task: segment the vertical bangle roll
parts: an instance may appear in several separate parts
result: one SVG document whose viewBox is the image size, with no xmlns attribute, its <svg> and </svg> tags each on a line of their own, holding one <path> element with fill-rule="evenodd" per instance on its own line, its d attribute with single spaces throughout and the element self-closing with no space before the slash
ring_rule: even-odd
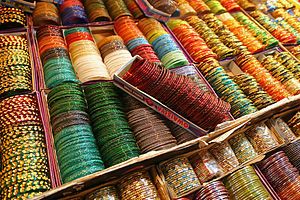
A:
<svg viewBox="0 0 300 200">
<path fill-rule="evenodd" d="M 0 97 L 6 97 L 11 96 L 19 92 L 27 92 L 32 90 L 32 76 L 31 59 L 29 53 L 28 46 L 28 42 L 25 35 L 4 35 L 0 37 L 0 75 Z"/>
<path fill-rule="evenodd" d="M 37 32 L 37 38 L 40 52 L 40 56 L 43 66 L 45 83 L 47 88 L 51 88 L 66 82 L 70 82 L 79 83 L 74 71 L 64 39 L 61 30 L 52 26 L 45 26 L 39 28 Z M 56 41 L 51 45 L 47 45 L 49 41 Z"/>
<path fill-rule="evenodd" d="M 48 25 L 60 25 L 60 20 L 59 11 L 55 4 L 48 2 L 37 2 L 36 5 L 36 7 L 33 13 L 33 22 L 35 26 Z"/>
</svg>

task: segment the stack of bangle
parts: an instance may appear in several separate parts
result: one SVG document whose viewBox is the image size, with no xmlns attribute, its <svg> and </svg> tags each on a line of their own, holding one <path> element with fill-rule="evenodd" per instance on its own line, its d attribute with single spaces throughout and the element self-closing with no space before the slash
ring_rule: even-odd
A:
<svg viewBox="0 0 300 200">
<path fill-rule="evenodd" d="M 235 34 L 239 39 L 248 49 L 251 53 L 256 53 L 261 51 L 265 49 L 266 46 L 264 45 L 250 33 L 246 27 L 242 25 L 237 21 L 228 13 L 227 13 L 219 16 L 218 16 L 221 21 L 227 26 L 229 30 Z"/>
<path fill-rule="evenodd" d="M 119 181 L 120 195 L 122 200 L 133 200 L 131 199 L 140 200 L 150 199 L 153 200 L 160 200 L 160 197 L 158 192 L 154 184 L 151 180 L 151 178 L 148 172 L 146 171 L 138 171 L 125 176 L 121 178 L 120 183 Z"/>
<path fill-rule="evenodd" d="M 213 155 L 216 160 L 218 164 L 221 168 L 223 173 L 225 174 L 229 172 L 240 165 L 238 164 L 240 164 L 233 150 L 228 142 L 229 141 L 223 141 L 222 143 L 218 143 L 212 146 L 209 150 L 209 152 Z"/>
<path fill-rule="evenodd" d="M 233 12 L 242 10 L 241 9 L 240 7 L 235 0 L 220 0 L 220 1 L 223 7 L 224 6 L 228 12 Z"/>
<path fill-rule="evenodd" d="M 96 22 L 107 21 L 111 21 L 111 18 L 105 5 L 103 0 L 84 0 L 84 6 L 87 12 L 88 16 L 90 22 Z"/>
<path fill-rule="evenodd" d="M 102 60 L 100 53 L 88 28 L 82 27 L 76 27 L 78 28 L 73 28 L 65 30 L 64 33 L 70 54 L 74 69 L 79 79 L 83 83 L 95 80 L 109 80 L 110 76 L 105 65 Z"/>
<path fill-rule="evenodd" d="M 162 68 L 158 65 L 151 63 L 144 59 L 140 60 L 136 60 L 132 63 L 131 68 L 126 72 L 122 78 L 126 81 L 155 98 L 167 106 L 199 126 L 209 130 L 215 129 L 216 125 L 226 120 L 230 109 L 230 105 L 209 92 L 206 92 L 200 89 L 198 85 L 192 81 L 189 77 L 176 74 L 167 69 Z"/>
<path fill-rule="evenodd" d="M 288 146 L 283 147 L 283 149 L 285 153 L 288 157 L 291 163 L 299 170 L 300 170 L 300 153 L 299 155 L 300 149 L 300 141 L 298 140 L 292 143 L 287 145 Z"/>
<path fill-rule="evenodd" d="M 300 45 L 293 47 L 290 49 L 289 50 L 299 61 L 300 59 Z"/>
<path fill-rule="evenodd" d="M 122 17 L 115 21 L 114 26 L 115 29 L 119 36 L 121 36 L 124 41 L 125 44 L 133 56 L 138 55 L 152 62 L 156 63 L 160 63 L 160 61 L 154 51 L 152 47 L 147 40 L 143 34 L 138 28 L 134 20 L 130 17 Z"/>
<path fill-rule="evenodd" d="M 130 96 L 124 97 L 127 112 L 127 116 L 129 124 L 132 129 L 138 145 L 142 153 L 146 153 L 152 151 L 156 151 L 170 148 L 176 146 L 176 139 L 172 135 L 169 128 L 166 125 L 157 113 L 136 100 Z"/>
<path fill-rule="evenodd" d="M 211 12 L 209 7 L 207 6 L 203 0 L 187 0 L 187 1 L 197 13 L 198 14 L 206 13 L 210 13 Z"/>
<path fill-rule="evenodd" d="M 105 166 L 109 167 L 120 163 L 135 157 L 139 156 L 139 150 L 136 144 L 136 141 L 128 123 L 125 112 L 123 111 L 123 107 L 118 94 L 116 88 L 113 83 L 109 82 L 100 82 L 100 83 L 89 85 L 85 88 L 85 94 L 88 104 L 89 114 L 91 118 L 94 133 L 98 143 L 99 149 L 104 161 Z"/>
<path fill-rule="evenodd" d="M 212 13 L 217 14 L 221 14 L 226 12 L 226 10 L 218 0 L 204 0 L 204 1 L 208 6 L 212 12 Z"/>
<path fill-rule="evenodd" d="M 190 163 L 187 157 L 178 157 L 180 158 L 175 158 L 160 164 L 161 168 L 162 171 L 166 181 L 167 185 L 174 194 L 177 197 L 182 197 L 200 188 L 201 184 Z"/>
<path fill-rule="evenodd" d="M 171 14 L 169 15 L 173 14 L 176 10 L 178 6 L 176 2 L 177 1 L 171 0 L 165 0 L 161 1 L 157 0 L 148 0 L 151 5 L 158 10 L 159 10 L 166 13 Z"/>
<path fill-rule="evenodd" d="M 273 21 L 272 20 L 269 16 L 258 10 L 252 12 L 250 12 L 250 15 L 269 31 L 273 36 L 281 42 L 285 44 L 288 43 L 296 43 L 297 39 L 296 36 L 287 30 L 286 30 L 277 24 L 275 23 L 277 22 Z"/>
<path fill-rule="evenodd" d="M 169 120 L 169 124 L 168 122 L 167 124 L 171 131 L 172 135 L 176 138 L 177 142 L 177 144 L 181 144 L 186 142 L 197 138 L 195 135 L 186 130 L 180 126 L 170 121 Z"/>
<path fill-rule="evenodd" d="M 252 11 L 256 9 L 256 7 L 253 3 L 248 0 L 236 0 L 236 1 L 244 10 L 248 11 Z"/>
<path fill-rule="evenodd" d="M 115 186 L 107 186 L 96 190 L 86 195 L 85 200 L 96 200 L 100 199 L 107 200 L 119 200 L 118 192 L 117 191 Z"/>
<path fill-rule="evenodd" d="M 178 8 L 180 12 L 180 17 L 183 18 L 188 16 L 197 15 L 197 13 L 190 5 L 186 0 L 176 0 L 176 1 L 178 4 Z"/>
<path fill-rule="evenodd" d="M 0 105 L 1 109 L 0 113 L 1 151 L 1 162 L 2 168 L 1 173 L 0 194 L 2 199 L 28 199 L 47 191 L 51 189 L 51 181 L 49 175 L 49 168 L 47 156 L 47 150 L 42 122 L 41 121 L 36 97 L 32 95 L 18 95 L 0 101 Z"/>
<path fill-rule="evenodd" d="M 197 32 L 205 41 L 209 48 L 213 50 L 212 51 L 218 55 L 219 60 L 221 60 L 235 56 L 234 55 L 235 51 L 232 49 L 223 44 L 215 33 L 207 26 L 205 22 L 196 16 L 193 16 L 186 18 L 186 20 Z"/>
<path fill-rule="evenodd" d="M 13 8 L 9 8 L 0 6 L 0 28 L 4 30 L 4 29 L 11 28 L 20 27 L 24 27 L 26 24 L 26 17 L 24 13 L 21 9 Z"/>
<path fill-rule="evenodd" d="M 229 200 L 230 198 L 229 194 L 222 181 L 215 181 L 208 183 L 209 184 L 203 186 L 203 188 L 199 190 L 196 194 L 196 196 L 195 200 L 210 200 L 214 199 L 223 200 Z"/>
<path fill-rule="evenodd" d="M 207 182 L 213 179 L 213 178 L 217 178 L 217 177 L 222 175 L 223 173 L 222 169 L 221 169 L 216 160 L 211 153 L 207 150 L 203 150 L 201 151 L 191 155 L 189 158 L 189 159 L 198 178 L 202 184 Z"/>
<path fill-rule="evenodd" d="M 144 17 L 144 15 L 142 11 L 138 5 L 137 4 L 135 0 L 124 0 L 125 3 L 127 7 L 130 11 L 132 15 L 133 15 L 135 19 L 138 19 Z"/>
<path fill-rule="evenodd" d="M 236 51 L 234 55 L 239 54 L 239 53 L 248 51 L 246 46 L 244 46 L 242 42 L 229 30 L 224 25 L 214 14 L 203 14 L 205 15 L 201 15 L 203 21 L 205 21 L 208 27 L 211 28 L 223 43 L 230 48 L 234 49 Z"/>
<path fill-rule="evenodd" d="M 113 76 L 118 69 L 123 66 L 130 60 L 132 59 L 132 57 L 130 53 L 127 49 L 123 42 L 122 38 L 118 36 L 109 36 L 100 41 L 97 45 L 100 51 L 102 57 L 106 66 L 107 66 L 111 78 L 113 78 Z"/>
<path fill-rule="evenodd" d="M 108 10 L 109 14 L 113 20 L 114 21 L 123 16 L 132 16 L 126 5 L 123 0 L 103 0 Z"/>
<path fill-rule="evenodd" d="M 223 181 L 232 199 L 240 199 L 238 200 L 247 199 L 262 199 L 267 200 L 272 199 L 272 198 L 270 194 L 267 190 L 252 166 L 246 166 L 241 169 L 240 169 L 229 175 Z"/>
<path fill-rule="evenodd" d="M 229 76 L 216 60 L 210 59 L 205 62 L 199 64 L 198 67 L 199 69 L 219 96 L 225 101 L 231 104 L 231 112 L 235 118 L 237 118 L 257 111 L 256 107 L 253 105 L 252 101 L 247 98 L 240 88 Z"/>
<path fill-rule="evenodd" d="M 0 37 L 0 93 L 0 97 L 5 97 L 13 95 L 18 92 L 31 91 L 32 89 L 32 76 L 31 61 L 30 56 L 28 51 L 27 40 L 25 35 L 4 35 Z"/>
<path fill-rule="evenodd" d="M 240 164 L 242 164 L 251 160 L 255 159 L 257 156 L 258 155 L 254 148 L 244 133 L 240 133 L 240 134 L 234 136 L 228 140 L 228 141 L 236 156 Z"/>
<path fill-rule="evenodd" d="M 193 66 L 184 66 L 186 67 L 178 68 L 171 70 L 176 73 L 176 74 L 188 76 L 194 83 L 196 83 L 201 90 L 211 92 L 211 91 L 208 85 L 205 81 L 205 79 L 204 77 L 200 77 L 200 75 L 197 69 Z"/>
<path fill-rule="evenodd" d="M 241 12 L 236 12 L 231 14 L 235 19 L 243 25 L 247 27 L 247 28 L 251 33 L 253 35 L 259 40 L 262 44 L 267 45 L 268 48 L 270 48 L 278 45 L 278 40 L 277 40 L 268 32 L 262 29 L 255 23 L 251 20 L 244 14 Z"/>
<path fill-rule="evenodd" d="M 66 83 L 53 88 L 48 95 L 48 102 L 53 130 L 55 146 L 60 169 L 61 176 L 64 183 L 66 183 L 76 179 L 96 172 L 104 169 L 104 165 L 99 152 L 94 135 L 93 134 L 91 125 L 89 123 L 89 118 L 86 111 L 87 107 L 81 87 L 74 83 Z"/>
<path fill-rule="evenodd" d="M 165 67 L 169 69 L 171 68 L 175 68 L 181 66 L 189 65 L 189 62 L 182 51 L 173 39 L 170 34 L 167 33 L 160 23 L 156 20 L 152 18 L 145 18 L 141 20 L 140 20 L 138 24 L 139 29 L 143 32 L 147 39 L 153 47 L 159 58 L 162 62 Z"/>
<path fill-rule="evenodd" d="M 234 77 L 235 82 L 239 85 L 241 89 L 254 104 L 259 110 L 268 106 L 276 102 L 263 90 L 254 77 L 248 74 L 244 73 L 241 74 L 239 74 Z"/>
<path fill-rule="evenodd" d="M 299 136 L 300 134 L 300 112 L 298 112 L 293 116 L 292 115 L 291 119 L 289 119 L 288 124 L 297 136 Z"/>
<path fill-rule="evenodd" d="M 191 56 L 195 62 L 200 62 L 204 61 L 208 58 L 217 58 L 217 55 L 209 49 L 205 42 L 193 28 L 185 21 L 179 19 L 169 20 L 167 24 L 168 26 L 172 31 L 187 51 Z"/>
<path fill-rule="evenodd" d="M 285 52 L 281 52 L 279 53 L 278 53 L 274 56 L 277 61 L 287 69 L 291 72 L 292 72 L 295 77 L 299 80 L 300 80 L 300 62 L 293 58 L 290 54 L 291 53 Z"/>
<path fill-rule="evenodd" d="M 69 56 L 68 50 L 65 43 L 61 30 L 59 28 L 52 26 L 43 26 L 38 29 L 37 33 L 37 37 L 39 48 L 40 57 L 42 61 L 45 81 L 47 88 L 51 88 L 66 82 L 70 82 L 79 83 L 78 79 L 77 79 L 71 62 Z"/>
<path fill-rule="evenodd" d="M 268 70 L 265 69 L 261 64 L 253 55 L 245 54 L 241 54 L 237 57 L 236 62 L 243 71 L 253 76 L 263 89 L 276 101 L 278 101 L 291 95 L 289 93 L 284 87 L 284 86 L 271 75 Z"/>
<path fill-rule="evenodd" d="M 299 94 L 300 92 L 300 83 L 291 72 L 278 62 L 276 60 L 272 55 L 268 55 L 270 56 L 267 56 L 263 59 L 262 64 L 272 75 L 272 76 L 283 84 L 288 92 L 293 95 Z"/>
<path fill-rule="evenodd" d="M 299 194 L 300 186 L 300 177 L 298 169 L 294 167 L 286 155 L 283 151 L 279 151 L 279 152 L 273 154 L 259 163 L 259 168 L 262 173 L 277 193 L 281 199 L 299 199 L 300 197 L 300 192 Z"/>
<path fill-rule="evenodd" d="M 269 128 L 263 123 L 261 123 L 254 126 L 247 130 L 246 135 L 248 139 L 251 143 L 255 150 L 258 154 L 262 154 L 265 153 L 278 146 L 278 144 L 277 142 L 272 135 L 274 135 L 273 134 Z"/>
<path fill-rule="evenodd" d="M 276 9 L 275 11 L 270 14 L 276 18 L 280 18 L 278 17 L 285 19 L 283 20 L 292 27 L 298 32 L 300 32 L 300 24 L 297 17 L 295 16 L 293 16 L 285 10 L 283 9 Z"/>
<path fill-rule="evenodd" d="M 35 26 L 48 25 L 60 25 L 60 22 L 59 11 L 55 4 L 48 2 L 37 2 L 36 5 L 36 7 L 33 13 L 33 22 Z"/>
<path fill-rule="evenodd" d="M 286 30 L 287 30 L 295 36 L 296 36 L 297 42 L 298 45 L 300 42 L 300 34 L 295 28 L 285 21 L 286 20 L 280 17 L 278 18 L 276 18 L 275 21 L 282 27 Z"/>
<path fill-rule="evenodd" d="M 84 9 L 84 7 L 81 1 L 79 0 L 64 0 L 59 9 L 63 25 L 68 25 L 77 24 L 88 23 L 88 19 Z"/>
</svg>

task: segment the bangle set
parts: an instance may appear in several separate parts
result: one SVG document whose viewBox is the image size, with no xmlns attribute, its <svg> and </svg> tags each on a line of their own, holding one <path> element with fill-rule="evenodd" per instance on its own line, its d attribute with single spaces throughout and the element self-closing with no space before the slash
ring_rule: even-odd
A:
<svg viewBox="0 0 300 200">
<path fill-rule="evenodd" d="M 241 54 L 237 57 L 236 61 L 237 65 L 241 68 L 243 72 L 247 73 L 253 76 L 260 85 L 275 101 L 279 101 L 289 96 L 290 96 L 290 94 L 285 88 L 282 84 L 282 83 L 275 79 L 267 69 L 263 67 L 261 63 L 252 55 L 248 54 Z"/>
<path fill-rule="evenodd" d="M 88 105 L 88 109 L 93 128 L 93 131 L 95 135 L 99 149 L 106 167 L 109 167 L 120 163 L 135 157 L 139 156 L 139 149 L 136 144 L 136 140 L 129 126 L 126 116 L 125 112 L 123 110 L 122 105 L 117 89 L 112 82 L 101 82 L 95 84 L 86 86 L 84 90 Z"/>
<path fill-rule="evenodd" d="M 177 19 L 179 20 L 170 20 L 167 24 L 168 26 L 172 31 L 183 46 L 191 56 L 195 62 L 200 62 L 204 61 L 208 58 L 216 58 L 219 56 L 213 52 L 213 51 L 209 49 L 205 42 L 199 35 L 186 21 L 181 20 Z"/>
<path fill-rule="evenodd" d="M 237 199 L 245 199 L 246 197 L 250 197 L 255 196 L 255 198 L 264 199 L 272 199 L 272 198 L 270 194 L 265 187 L 262 182 L 261 182 L 259 177 L 252 166 L 246 166 L 241 169 L 238 170 L 226 177 L 224 181 L 223 181 L 225 186 L 228 190 L 230 197 L 233 196 Z"/>
<path fill-rule="evenodd" d="M 175 12 L 178 6 L 177 2 L 174 0 L 163 0 L 165 1 L 157 0 L 148 0 L 151 5 L 158 10 L 159 10 L 166 13 L 171 15 L 172 14 Z"/>
<path fill-rule="evenodd" d="M 299 94 L 300 90 L 300 84 L 299 80 L 295 78 L 293 74 L 276 60 L 272 55 L 267 55 L 262 61 L 262 65 L 271 73 L 274 78 L 282 83 L 282 84 L 290 94 L 295 95 Z"/>
<path fill-rule="evenodd" d="M 143 34 L 139 29 L 134 20 L 130 17 L 122 17 L 115 21 L 114 28 L 117 33 L 123 40 L 128 49 L 131 53 L 133 56 L 138 55 L 152 62 L 156 63 L 160 63 L 160 61 L 153 49 Z"/>
<path fill-rule="evenodd" d="M 200 188 L 201 184 L 194 171 L 192 166 L 189 161 L 187 157 L 178 157 L 165 162 L 160 167 L 165 178 L 166 183 L 171 190 L 175 193 L 176 197 L 182 197 L 189 193 L 189 192 L 194 191 Z"/>
<path fill-rule="evenodd" d="M 104 169 L 104 164 L 102 160 L 97 146 L 95 137 L 94 137 L 87 113 L 87 105 L 85 101 L 84 94 L 80 86 L 74 83 L 66 83 L 55 87 L 48 95 L 48 103 L 51 119 L 57 156 L 63 183 L 66 183 L 76 179 L 96 172 Z"/>
<path fill-rule="evenodd" d="M 105 5 L 103 0 L 84 0 L 84 6 L 88 15 L 89 22 L 97 22 L 106 21 L 110 21 L 112 20 Z"/>
<path fill-rule="evenodd" d="M 252 101 L 248 99 L 241 89 L 226 72 L 216 59 L 209 59 L 197 65 L 198 68 L 205 77 L 216 92 L 221 99 L 231 104 L 231 114 L 236 118 L 252 113 L 257 111 L 257 108 L 254 106 Z"/>
<path fill-rule="evenodd" d="M 210 8 L 211 12 L 218 15 L 226 12 L 226 10 L 222 5 L 220 1 L 216 0 L 204 0 L 204 1 L 209 8 Z"/>
<path fill-rule="evenodd" d="M 264 45 L 256 38 L 251 33 L 246 27 L 242 25 L 237 21 L 228 13 L 224 13 L 224 14 L 218 16 L 218 17 L 230 31 L 234 33 L 238 38 L 248 49 L 251 53 L 255 53 L 260 52 L 265 49 L 266 45 Z"/>
<path fill-rule="evenodd" d="M 299 80 L 300 80 L 300 63 L 295 59 L 287 52 L 282 52 L 278 53 L 274 56 L 276 60 L 288 70 Z"/>
<path fill-rule="evenodd" d="M 123 0 L 103 0 L 113 21 L 114 21 L 121 17 L 126 16 L 132 16 L 125 3 Z"/>
<path fill-rule="evenodd" d="M 223 60 L 234 56 L 236 54 L 235 53 L 234 49 L 232 49 L 223 44 L 219 38 L 205 23 L 205 22 L 196 16 L 190 16 L 192 17 L 188 17 L 186 20 L 190 26 L 194 28 L 194 29 L 204 40 L 208 46 L 212 51 L 218 55 L 218 59 L 221 60 Z"/>
<path fill-rule="evenodd" d="M 168 149 L 176 146 L 176 139 L 172 135 L 170 130 L 157 113 L 136 100 L 133 97 L 127 96 L 123 98 L 127 112 L 128 123 L 132 129 L 138 145 L 142 153 L 146 153 L 152 151 L 156 151 L 164 149 Z M 143 126 L 143 130 L 139 128 Z"/>
<path fill-rule="evenodd" d="M 149 42 L 153 47 L 159 58 L 165 67 L 169 69 L 174 68 L 181 66 L 189 65 L 189 62 L 182 51 L 173 39 L 169 33 L 167 33 L 160 23 L 156 20 L 152 18 L 144 18 L 138 22 L 138 26 L 139 28 L 143 33 L 146 37 Z"/>
<path fill-rule="evenodd" d="M 221 5 L 225 7 L 228 12 L 233 12 L 240 11 L 241 9 L 241 8 L 235 0 L 220 0 L 220 3 L 223 4 Z"/>
<path fill-rule="evenodd" d="M 159 193 L 158 192 L 154 184 L 151 179 L 150 174 L 146 171 L 138 171 L 122 177 L 119 183 L 120 195 L 121 199 L 129 200 L 130 199 L 142 200 L 147 199 L 151 199 L 156 200 L 160 199 Z"/>
<path fill-rule="evenodd" d="M 230 108 L 229 104 L 219 99 L 209 92 L 206 92 L 200 89 L 190 78 L 170 72 L 168 69 L 162 68 L 155 64 L 151 63 L 143 59 L 134 61 L 130 69 L 122 78 L 126 81 L 155 98 L 188 119 L 192 122 L 201 127 L 209 129 L 214 129 L 216 125 L 227 119 L 227 116 Z M 208 100 L 211 104 L 207 104 Z"/>
<path fill-rule="evenodd" d="M 113 76 L 118 69 L 123 66 L 131 60 L 132 58 L 131 54 L 127 49 L 123 42 L 122 38 L 118 36 L 108 36 L 98 43 L 98 47 L 102 56 L 104 63 L 107 67 L 111 78 L 113 78 Z"/>
<path fill-rule="evenodd" d="M 189 3 L 185 0 L 176 0 L 177 4 L 178 4 L 178 8 L 180 12 L 180 17 L 182 18 L 186 18 L 184 17 L 190 16 L 197 15 L 197 13 Z"/>
<path fill-rule="evenodd" d="M 243 73 L 235 76 L 234 77 L 234 81 L 239 85 L 241 89 L 246 95 L 253 103 L 259 110 L 264 108 L 275 103 L 275 102 L 270 95 L 266 93 L 257 82 L 255 78 L 249 74 Z"/>
<path fill-rule="evenodd" d="M 53 26 L 43 26 L 38 29 L 37 33 L 37 38 L 39 47 L 40 57 L 43 65 L 43 69 L 46 87 L 48 88 L 52 88 L 63 83 L 69 82 L 80 83 L 76 77 L 69 55 L 62 33 L 60 29 Z M 47 41 L 51 41 L 52 43 L 50 46 Z"/>
<path fill-rule="evenodd" d="M 232 15 L 236 20 L 247 28 L 253 36 L 254 36 L 263 44 L 267 46 L 267 48 L 271 48 L 277 46 L 278 44 L 278 40 L 274 38 L 271 34 L 266 31 L 262 29 L 251 20 L 244 14 L 241 12 L 235 12 L 237 13 L 232 13 Z"/>
<path fill-rule="evenodd" d="M 60 5 L 59 10 L 63 26 L 64 25 L 81 24 L 88 23 L 88 18 L 83 5 L 81 1 L 79 0 L 64 0 L 62 4 Z"/>
<path fill-rule="evenodd" d="M 0 28 L 3 30 L 9 28 L 21 27 L 25 27 L 26 25 L 26 17 L 24 13 L 21 9 L 13 8 L 9 8 L 0 6 Z"/>
<path fill-rule="evenodd" d="M 272 186 L 281 199 L 287 199 L 296 199 L 300 197 L 299 191 L 300 187 L 299 188 L 300 183 L 299 172 L 293 165 L 290 161 L 286 154 L 282 151 L 277 151 L 279 152 L 274 153 L 262 161 L 258 164 L 259 168 L 268 181 Z M 273 175 L 276 174 L 276 176 Z"/>
<path fill-rule="evenodd" d="M 100 53 L 88 28 L 82 27 L 73 28 L 64 30 L 64 34 L 69 51 L 72 63 L 75 70 L 76 74 L 81 82 L 84 83 L 95 80 L 109 80 L 111 79 L 109 74 L 107 68 L 103 62 Z"/>
<path fill-rule="evenodd" d="M 36 97 L 33 95 L 17 95 L 0 101 L 0 105 L 1 109 L 0 114 L 0 120 L 1 124 L 0 129 L 2 138 L 1 139 L 1 181 L 0 187 L 1 191 L 1 198 L 6 199 L 26 199 L 38 195 L 51 189 L 51 183 L 49 175 L 49 168 L 43 126 L 40 117 Z"/>
<path fill-rule="evenodd" d="M 235 0 L 244 10 L 248 11 L 252 11 L 256 9 L 256 7 L 253 3 L 248 0 Z"/>
<path fill-rule="evenodd" d="M 209 7 L 207 6 L 203 0 L 187 0 L 187 1 L 190 5 L 197 13 L 198 14 L 210 13 L 211 11 Z"/>
<path fill-rule="evenodd" d="M 215 33 L 219 38 L 226 46 L 235 50 L 235 55 L 240 54 L 238 53 L 246 52 L 248 51 L 246 46 L 236 37 L 234 33 L 233 33 L 224 25 L 222 21 L 218 19 L 215 15 L 210 13 L 211 14 L 204 14 L 201 19 L 205 22 L 208 27 L 215 32 Z"/>
<path fill-rule="evenodd" d="M 31 60 L 28 49 L 28 44 L 25 35 L 16 35 L 12 36 L 6 35 L 2 35 L 4 36 L 0 36 L 0 48 L 1 46 L 0 55 L 0 98 L 11 96 L 20 92 L 27 92 L 32 91 L 32 77 Z"/>
<path fill-rule="evenodd" d="M 135 0 L 123 0 L 130 12 L 133 16 L 135 19 L 139 19 L 145 17 L 142 10 L 140 8 L 137 4 Z"/>
<path fill-rule="evenodd" d="M 35 26 L 48 25 L 60 25 L 60 20 L 59 11 L 55 4 L 48 2 L 37 2 L 36 5 L 36 7 L 33 13 L 33 23 Z"/>
<path fill-rule="evenodd" d="M 286 30 L 274 22 L 269 16 L 258 10 L 255 11 L 251 12 L 250 11 L 250 15 L 256 20 L 265 28 L 277 39 L 284 44 L 295 43 L 297 42 L 297 37 L 287 30 Z"/>
</svg>

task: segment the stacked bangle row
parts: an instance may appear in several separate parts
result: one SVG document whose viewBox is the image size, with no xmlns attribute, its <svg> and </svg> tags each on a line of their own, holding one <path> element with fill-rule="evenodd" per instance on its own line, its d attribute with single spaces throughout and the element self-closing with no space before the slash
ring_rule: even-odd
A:
<svg viewBox="0 0 300 200">
<path fill-rule="evenodd" d="M 30 55 L 28 49 L 28 43 L 25 35 L 20 35 L 12 36 L 8 35 L 0 36 L 0 48 L 1 46 L 0 55 L 0 97 L 7 97 L 15 94 L 19 92 L 27 92 L 32 90 L 32 75 L 31 62 Z"/>
<path fill-rule="evenodd" d="M 53 26 L 44 26 L 39 28 L 37 32 L 37 36 L 39 48 L 40 57 L 43 65 L 43 67 L 45 82 L 47 88 L 52 88 L 63 83 L 70 82 L 79 83 L 73 68 L 69 55 L 68 50 L 63 37 L 62 33 L 60 29 Z"/>
<path fill-rule="evenodd" d="M 97 146 L 95 137 L 94 137 L 87 112 L 87 107 L 83 92 L 80 86 L 74 83 L 67 83 L 60 85 L 51 90 L 48 96 L 48 103 L 54 137 L 54 139 L 62 181 L 66 183 L 76 179 L 96 172 L 104 169 L 104 164 L 102 160 Z"/>
<path fill-rule="evenodd" d="M 119 36 L 122 37 L 123 40 L 128 49 L 131 53 L 133 55 L 138 55 L 152 62 L 156 63 L 160 63 L 160 61 L 153 49 L 141 31 L 140 31 L 135 22 L 131 17 L 122 17 L 115 21 L 114 27 Z"/>
<path fill-rule="evenodd" d="M 139 29 L 141 30 L 146 37 L 149 42 L 153 47 L 159 58 L 162 62 L 166 68 L 170 69 L 171 68 L 175 68 L 179 66 L 184 66 L 189 64 L 189 62 L 182 51 L 172 38 L 170 34 L 168 34 L 159 22 L 152 18 L 145 18 L 141 20 L 140 20 L 138 24 Z"/>
<path fill-rule="evenodd" d="M 95 80 L 109 80 L 110 78 L 107 68 L 103 62 L 100 53 L 88 28 L 82 27 L 76 27 L 78 28 L 73 28 L 65 30 L 64 33 L 66 41 L 69 51 L 73 66 L 77 75 L 79 79 L 82 83 Z"/>
<path fill-rule="evenodd" d="M 33 95 L 17 95 L 0 101 L 0 105 L 1 109 L 0 114 L 0 120 L 1 124 L 0 128 L 1 134 L 1 163 L 2 167 L 1 176 L 1 199 L 24 199 L 31 198 L 44 192 L 51 189 L 51 183 L 49 175 L 49 170 L 45 137 L 42 123 L 40 117 L 36 97 Z"/>
</svg>

